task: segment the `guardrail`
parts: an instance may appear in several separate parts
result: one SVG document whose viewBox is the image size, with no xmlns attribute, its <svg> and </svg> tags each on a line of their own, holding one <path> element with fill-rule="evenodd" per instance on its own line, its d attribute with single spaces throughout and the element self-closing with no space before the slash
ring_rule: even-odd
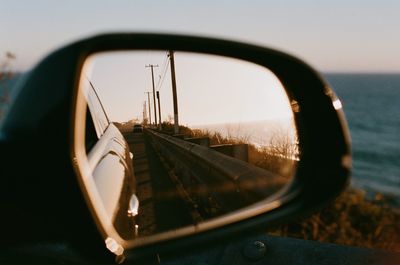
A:
<svg viewBox="0 0 400 265">
<path fill-rule="evenodd" d="M 202 215 L 213 216 L 232 211 L 262 200 L 275 193 L 287 179 L 281 176 L 255 166 L 243 161 L 228 156 L 211 149 L 211 148 L 193 143 L 161 133 L 146 128 L 145 133 L 156 150 L 159 154 L 166 162 L 177 177 L 180 183 L 190 197 L 197 205 Z"/>
</svg>

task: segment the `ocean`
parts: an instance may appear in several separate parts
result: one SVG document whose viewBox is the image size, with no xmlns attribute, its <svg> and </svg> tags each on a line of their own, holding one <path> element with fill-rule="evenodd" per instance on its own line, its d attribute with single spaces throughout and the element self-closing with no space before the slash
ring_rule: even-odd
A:
<svg viewBox="0 0 400 265">
<path fill-rule="evenodd" d="M 353 163 L 352 182 L 352 186 L 366 190 L 370 195 L 379 192 L 392 197 L 400 204 L 400 74 L 324 74 L 324 76 L 342 101 L 343 107 L 348 123 L 352 140 Z M 240 126 L 241 133 L 247 137 L 253 135 L 259 139 L 259 136 L 254 134 L 254 126 Z M 4 97 L 4 91 L 1 91 L 4 87 L 0 83 L 0 95 Z M 0 110 L 4 107 L 1 102 L 0 100 Z M 234 132 L 237 128 L 231 128 Z M 13 82 L 7 84 L 8 87 Z"/>
<path fill-rule="evenodd" d="M 325 74 L 324 76 L 337 94 L 341 100 L 348 123 L 352 141 L 353 163 L 352 185 L 359 188 L 369 191 L 370 193 L 379 192 L 384 194 L 393 196 L 396 201 L 400 203 L 400 74 Z"/>
</svg>

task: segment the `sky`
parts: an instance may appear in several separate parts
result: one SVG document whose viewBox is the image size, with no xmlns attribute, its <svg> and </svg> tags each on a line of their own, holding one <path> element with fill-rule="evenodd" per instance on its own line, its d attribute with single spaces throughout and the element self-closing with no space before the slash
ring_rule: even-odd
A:
<svg viewBox="0 0 400 265">
<path fill-rule="evenodd" d="M 89 1 L 73 0 L 66 1 L 40 0 L 0 0 L 0 61 L 8 50 L 17 56 L 13 63 L 14 70 L 24 71 L 31 68 L 48 53 L 62 46 L 85 37 L 107 32 L 156 32 L 185 34 L 217 37 L 251 43 L 274 48 L 287 52 L 303 59 L 321 72 L 400 72 L 400 36 L 399 32 L 400 18 L 400 0 L 341 0 L 329 1 L 307 0 L 300 1 L 294 0 L 269 1 L 261 0 L 244 1 L 226 0 L 215 1 L 209 0 L 196 1 L 167 0 L 157 1 L 125 0 L 115 1 L 93 0 Z"/>
<path fill-rule="evenodd" d="M 282 85 L 276 76 L 266 68 L 249 62 L 220 56 L 182 52 L 177 51 L 174 55 L 179 116 L 180 123 L 188 126 L 201 125 L 235 123 L 246 123 L 252 121 L 273 121 L 280 120 L 291 121 L 292 115 L 290 104 Z M 92 83 L 109 117 L 112 121 L 125 122 L 135 118 L 142 121 L 144 100 L 148 104 L 148 97 L 144 92 L 152 92 L 152 74 L 149 65 L 153 64 L 155 90 L 160 92 L 161 121 L 167 120 L 174 115 L 173 109 L 171 71 L 169 56 L 166 51 L 134 51 L 130 52 L 110 52 L 91 55 L 85 63 L 84 74 Z M 153 95 L 150 93 L 150 111 L 154 123 L 154 106 Z M 149 113 L 147 104 L 146 109 L 146 117 Z"/>
</svg>

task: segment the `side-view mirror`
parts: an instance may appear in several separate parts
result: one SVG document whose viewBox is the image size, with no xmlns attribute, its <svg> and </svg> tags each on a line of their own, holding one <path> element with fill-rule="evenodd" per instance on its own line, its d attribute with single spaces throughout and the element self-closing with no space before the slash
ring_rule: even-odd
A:
<svg viewBox="0 0 400 265">
<path fill-rule="evenodd" d="M 153 34 L 109 34 L 86 39 L 67 46 L 51 54 L 32 70 L 20 84 L 17 95 L 0 128 L 1 161 L 7 161 L 2 171 L 7 185 L 3 204 L 22 216 L 3 220 L 10 232 L 5 235 L 7 244 L 30 241 L 62 240 L 95 257 L 116 256 L 118 262 L 149 256 L 155 253 L 173 252 L 192 245 L 205 245 L 276 225 L 309 213 L 327 204 L 339 194 L 348 183 L 351 165 L 350 141 L 340 101 L 317 72 L 300 60 L 279 51 L 230 41 L 196 37 Z M 16 160 L 18 152 L 23 152 L 30 157 L 23 167 Z M 31 198 L 30 208 L 26 209 L 26 197 Z"/>
</svg>

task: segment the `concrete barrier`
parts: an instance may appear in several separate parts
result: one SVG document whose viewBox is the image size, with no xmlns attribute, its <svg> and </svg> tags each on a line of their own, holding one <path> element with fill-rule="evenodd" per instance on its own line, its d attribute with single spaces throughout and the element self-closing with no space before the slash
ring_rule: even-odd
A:
<svg viewBox="0 0 400 265">
<path fill-rule="evenodd" d="M 248 145 L 246 144 L 224 144 L 220 145 L 214 145 L 209 147 L 216 151 L 217 151 L 224 154 L 241 160 L 247 162 L 249 161 L 248 152 Z"/>
<path fill-rule="evenodd" d="M 192 143 L 208 147 L 210 146 L 210 139 L 207 137 L 197 137 L 193 138 L 185 138 L 184 140 Z"/>
<path fill-rule="evenodd" d="M 199 208 L 203 209 L 203 214 L 211 217 L 236 210 L 260 201 L 270 196 L 276 192 L 281 188 L 281 184 L 286 181 L 283 177 L 271 172 L 262 169 L 238 159 L 225 155 L 205 146 L 199 145 L 150 130 L 145 130 L 146 134 L 155 149 L 169 165 L 179 179 L 182 185 L 192 198 L 195 201 L 199 204 Z"/>
</svg>

